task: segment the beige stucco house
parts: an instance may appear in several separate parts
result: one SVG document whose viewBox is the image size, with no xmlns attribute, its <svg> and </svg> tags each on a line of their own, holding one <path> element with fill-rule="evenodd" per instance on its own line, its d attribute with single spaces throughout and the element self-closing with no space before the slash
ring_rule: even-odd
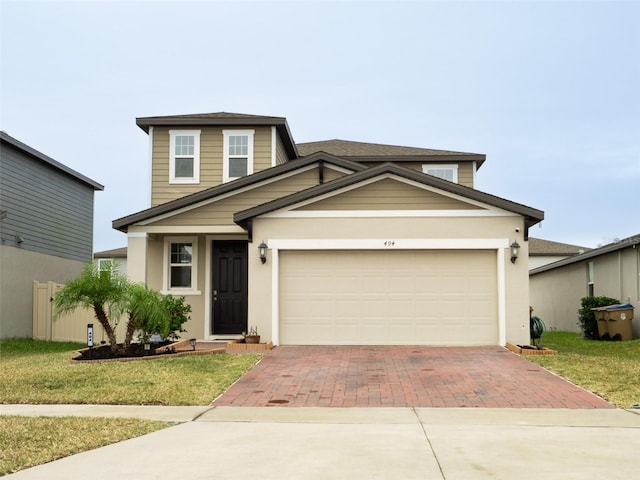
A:
<svg viewBox="0 0 640 480">
<path fill-rule="evenodd" d="M 635 337 L 640 337 L 640 322 L 639 318 L 640 306 L 640 234 L 583 253 L 530 271 L 530 288 L 531 302 L 537 316 L 543 319 L 547 327 L 554 330 L 573 331 L 579 332 L 578 313 L 582 298 L 588 296 L 604 296 L 618 299 L 624 303 L 631 303 L 635 308 L 635 315 L 632 324 Z"/>
<path fill-rule="evenodd" d="M 264 340 L 279 344 L 366 344 L 499 345 L 529 342 L 528 229 L 543 219 L 543 212 L 474 189 L 476 173 L 485 161 L 485 155 L 337 140 L 295 144 L 285 118 L 225 113 L 137 118 L 137 125 L 149 135 L 152 176 L 151 208 L 113 221 L 113 227 L 128 234 L 128 277 L 169 294 L 184 295 L 192 306 L 192 317 L 186 326 L 190 336 L 203 339 L 235 337 L 254 325 Z M 511 245 L 519 244 L 518 258 L 512 258 Z"/>
</svg>

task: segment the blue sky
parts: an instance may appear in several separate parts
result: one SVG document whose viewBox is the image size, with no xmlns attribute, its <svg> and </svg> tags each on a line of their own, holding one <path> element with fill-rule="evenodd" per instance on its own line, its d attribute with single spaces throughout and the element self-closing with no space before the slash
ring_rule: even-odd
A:
<svg viewBox="0 0 640 480">
<path fill-rule="evenodd" d="M 104 185 L 105 191 L 96 193 L 94 250 L 98 251 L 127 245 L 125 235 L 110 228 L 112 220 L 149 207 L 149 171 L 147 135 L 135 125 L 135 117 L 224 111 L 286 117 L 297 142 L 340 139 L 482 153 L 488 156 L 477 177 L 477 189 L 546 211 L 546 220 L 530 232 L 535 237 L 592 247 L 640 233 L 640 6 L 640 2 L 373 2 L 306 2 L 48 1 L 2 0 L 0 7 L 0 129 Z"/>
</svg>

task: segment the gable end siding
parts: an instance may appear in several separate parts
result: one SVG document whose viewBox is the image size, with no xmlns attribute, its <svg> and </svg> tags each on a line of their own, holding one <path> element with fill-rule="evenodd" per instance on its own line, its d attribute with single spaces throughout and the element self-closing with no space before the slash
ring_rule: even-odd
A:
<svg viewBox="0 0 640 480">
<path fill-rule="evenodd" d="M 233 216 L 236 212 L 286 196 L 317 185 L 319 176 L 317 165 L 316 167 L 289 177 L 281 179 L 263 186 L 222 199 L 205 206 L 195 208 L 179 214 L 151 223 L 154 226 L 175 226 L 188 225 L 192 226 L 225 225 L 234 225 Z M 325 182 L 344 176 L 344 174 L 333 169 L 325 168 L 324 173 Z"/>
<path fill-rule="evenodd" d="M 2 146 L 0 168 L 0 208 L 7 211 L 6 217 L 1 221 L 0 237 L 3 245 L 12 246 L 45 254 L 86 262 L 92 259 L 94 189 L 88 185 L 82 184 L 52 168 L 43 164 L 7 145 Z M 18 245 L 15 238 L 18 234 L 25 240 Z"/>
<path fill-rule="evenodd" d="M 339 194 L 299 208 L 298 210 L 456 210 L 471 210 L 480 209 L 477 206 L 464 202 L 427 190 L 411 186 L 399 181 L 388 179 L 384 179 L 362 187 Z"/>
</svg>

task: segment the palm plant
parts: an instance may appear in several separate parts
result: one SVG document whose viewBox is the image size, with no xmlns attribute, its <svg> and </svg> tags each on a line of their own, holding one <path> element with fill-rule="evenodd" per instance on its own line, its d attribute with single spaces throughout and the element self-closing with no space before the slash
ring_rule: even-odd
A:
<svg viewBox="0 0 640 480">
<path fill-rule="evenodd" d="M 171 316 L 163 301 L 162 295 L 157 291 L 149 289 L 144 284 L 131 284 L 128 289 L 127 296 L 128 321 L 124 344 L 124 348 L 127 349 L 131 341 L 136 330 L 141 330 L 143 340 L 147 340 L 150 334 L 158 333 L 165 337 L 169 334 L 171 322 Z"/>
<path fill-rule="evenodd" d="M 102 263 L 101 269 L 95 262 L 87 264 L 80 275 L 74 279 L 67 282 L 55 296 L 53 301 L 56 319 L 63 314 L 72 312 L 80 307 L 92 309 L 96 318 L 106 333 L 111 349 L 115 353 L 119 353 L 123 348 L 117 344 L 115 331 L 109 319 L 119 318 L 127 309 L 127 292 L 130 287 L 130 283 L 125 276 L 117 272 L 116 266 L 112 261 Z"/>
</svg>

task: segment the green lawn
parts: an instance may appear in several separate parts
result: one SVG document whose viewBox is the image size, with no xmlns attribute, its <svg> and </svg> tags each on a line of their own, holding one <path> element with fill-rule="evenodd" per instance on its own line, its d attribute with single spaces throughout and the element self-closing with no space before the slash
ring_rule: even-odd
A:
<svg viewBox="0 0 640 480">
<path fill-rule="evenodd" d="M 595 393 L 621 408 L 628 408 L 633 404 L 640 403 L 640 339 L 622 342 L 600 341 L 583 339 L 581 334 L 565 332 L 545 332 L 542 337 L 541 344 L 558 352 L 556 356 L 525 356 L 530 360 L 584 388 Z"/>
<path fill-rule="evenodd" d="M 257 355 L 230 355 L 225 353 L 162 358 L 140 361 L 93 363 L 70 363 L 74 349 L 83 348 L 82 344 L 48 342 L 21 339 L 0 341 L 0 374 L 4 380 L 0 384 L 0 403 L 91 404 L 207 405 L 254 365 L 261 356 Z"/>
<path fill-rule="evenodd" d="M 108 404 L 207 405 L 256 363 L 261 355 L 206 354 L 138 361 L 77 364 L 70 362 L 75 350 L 83 348 L 84 344 L 48 342 L 22 339 L 0 341 L 0 403 L 71 404 Z M 169 426 L 165 423 L 131 419 L 64 417 L 49 418 L 41 417 L 35 418 L 0 415 L 0 476 L 9 473 L 101 446 L 142 435 Z"/>
</svg>

